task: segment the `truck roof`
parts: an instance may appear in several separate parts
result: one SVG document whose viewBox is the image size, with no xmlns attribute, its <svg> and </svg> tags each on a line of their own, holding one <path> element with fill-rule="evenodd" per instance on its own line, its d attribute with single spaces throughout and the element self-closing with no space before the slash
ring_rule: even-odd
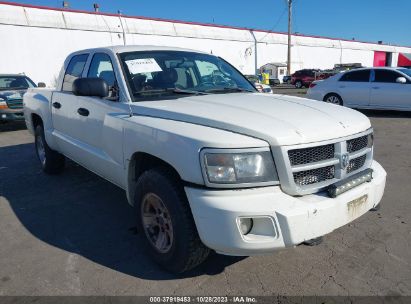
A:
<svg viewBox="0 0 411 304">
<path fill-rule="evenodd" d="M 109 50 L 113 52 L 114 53 L 120 53 L 138 51 L 158 51 L 162 50 L 169 51 L 185 51 L 189 52 L 206 53 L 201 51 L 190 49 L 174 47 L 159 46 L 149 45 L 118 45 L 116 46 L 110 46 L 80 50 L 73 53 L 92 52 L 100 51 L 105 50 Z"/>
</svg>

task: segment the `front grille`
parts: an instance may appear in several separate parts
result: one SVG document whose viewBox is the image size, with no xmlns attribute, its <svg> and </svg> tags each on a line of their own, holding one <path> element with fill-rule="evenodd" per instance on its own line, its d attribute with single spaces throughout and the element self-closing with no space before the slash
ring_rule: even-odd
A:
<svg viewBox="0 0 411 304">
<path fill-rule="evenodd" d="M 7 101 L 7 104 L 8 108 L 13 109 L 21 109 L 23 108 L 23 104 L 22 100 L 10 100 L 12 101 Z"/>
<path fill-rule="evenodd" d="M 363 149 L 367 147 L 368 143 L 368 135 L 352 139 L 347 141 L 347 152 L 352 153 Z"/>
<path fill-rule="evenodd" d="M 368 168 L 371 164 L 373 151 L 368 142 L 369 134 L 373 134 L 371 130 L 355 138 L 347 138 L 334 142 L 331 141 L 320 143 L 316 146 L 311 145 L 307 147 L 295 146 L 288 146 L 281 148 L 281 155 L 276 156 L 279 160 L 279 166 L 288 169 L 278 171 L 282 189 L 287 193 L 293 195 L 302 195 L 309 194 L 321 191 L 331 184 L 347 178 L 359 171 Z M 280 163 L 283 159 L 284 163 Z M 349 161 L 347 162 L 347 155 Z"/>
<path fill-rule="evenodd" d="M 366 159 L 366 155 L 364 155 L 357 158 L 353 159 L 349 161 L 349 164 L 347 168 L 347 173 L 350 173 L 359 169 L 364 166 Z"/>
<path fill-rule="evenodd" d="M 334 179 L 335 175 L 335 166 L 326 166 L 328 167 L 323 167 L 321 168 L 304 171 L 293 173 L 294 180 L 297 185 L 301 186 L 313 184 L 322 182 L 327 180 Z"/>
<path fill-rule="evenodd" d="M 292 166 L 306 164 L 330 159 L 334 158 L 335 148 L 333 143 L 328 145 L 320 146 L 311 148 L 307 148 L 291 150 L 288 151 L 290 162 Z"/>
</svg>

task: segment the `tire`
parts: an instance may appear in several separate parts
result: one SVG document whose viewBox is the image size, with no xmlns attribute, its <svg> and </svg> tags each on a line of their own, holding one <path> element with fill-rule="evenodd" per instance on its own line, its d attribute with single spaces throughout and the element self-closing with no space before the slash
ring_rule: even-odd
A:
<svg viewBox="0 0 411 304">
<path fill-rule="evenodd" d="M 295 82 L 295 86 L 297 89 L 301 89 L 303 86 L 303 85 L 302 81 L 299 80 Z"/>
<path fill-rule="evenodd" d="M 157 263 L 164 268 L 173 273 L 181 273 L 189 270 L 201 264 L 208 257 L 210 250 L 200 240 L 186 196 L 177 176 L 170 169 L 163 167 L 159 167 L 149 170 L 143 173 L 138 180 L 136 187 L 134 202 L 134 208 L 136 213 L 138 230 L 143 234 L 144 243 L 148 255 Z"/>
<path fill-rule="evenodd" d="M 319 237 L 303 242 L 304 245 L 309 246 L 315 246 L 320 245 L 323 241 L 323 237 Z"/>
<path fill-rule="evenodd" d="M 379 204 L 371 209 L 369 210 L 371 211 L 375 211 L 373 212 L 378 211 L 381 209 L 381 203 L 379 203 Z"/>
<path fill-rule="evenodd" d="M 58 174 L 62 172 L 64 168 L 65 164 L 65 157 L 61 154 L 51 149 L 48 145 L 45 139 L 43 126 L 40 124 L 35 127 L 35 146 L 36 154 L 40 162 L 43 171 L 48 174 Z"/>
<path fill-rule="evenodd" d="M 341 97 L 337 94 L 333 93 L 329 94 L 328 94 L 324 97 L 323 101 L 329 103 L 338 105 L 342 106 L 343 105 L 343 101 Z"/>
</svg>

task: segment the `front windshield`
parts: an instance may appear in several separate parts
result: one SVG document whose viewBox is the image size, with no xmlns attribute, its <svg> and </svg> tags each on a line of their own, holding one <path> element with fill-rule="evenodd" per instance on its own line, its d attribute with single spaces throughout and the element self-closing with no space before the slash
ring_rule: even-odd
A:
<svg viewBox="0 0 411 304">
<path fill-rule="evenodd" d="M 175 51 L 139 51 L 119 54 L 124 70 L 134 101 L 146 100 L 152 98 L 157 98 L 164 95 L 191 94 L 209 94 L 242 92 L 255 92 L 255 88 L 250 84 L 244 76 L 233 67 L 222 59 L 215 56 L 193 52 Z"/>
<path fill-rule="evenodd" d="M 31 88 L 35 86 L 33 82 L 26 77 L 24 76 L 0 76 L 0 90 L 9 90 L 24 89 Z"/>
<path fill-rule="evenodd" d="M 411 77 L 411 69 L 400 69 L 398 70 L 405 74 Z"/>
</svg>

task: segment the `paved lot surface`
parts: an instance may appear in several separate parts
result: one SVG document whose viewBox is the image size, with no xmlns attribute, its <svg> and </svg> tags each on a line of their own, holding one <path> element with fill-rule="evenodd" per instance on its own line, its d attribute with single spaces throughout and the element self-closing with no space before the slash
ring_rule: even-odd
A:
<svg viewBox="0 0 411 304">
<path fill-rule="evenodd" d="M 201 268 L 179 277 L 163 272 L 142 252 L 140 235 L 134 233 L 134 223 L 131 209 L 128 205 L 123 191 L 102 179 L 70 162 L 64 174 L 52 178 L 41 173 L 35 156 L 31 137 L 22 125 L 0 126 L 0 295 L 227 295 L 275 295 L 411 295 L 411 201 L 410 197 L 411 149 L 411 114 L 366 112 L 375 126 L 376 142 L 376 159 L 381 162 L 389 174 L 386 192 L 380 212 L 370 212 L 353 223 L 326 236 L 322 244 L 315 247 L 300 246 L 296 248 L 277 252 L 269 256 L 237 258 L 214 255 Z"/>
<path fill-rule="evenodd" d="M 306 88 L 296 89 L 294 86 L 285 84 L 280 84 L 282 85 L 273 86 L 272 89 L 274 94 L 279 94 L 292 95 L 302 97 L 305 95 L 308 89 Z"/>
</svg>

